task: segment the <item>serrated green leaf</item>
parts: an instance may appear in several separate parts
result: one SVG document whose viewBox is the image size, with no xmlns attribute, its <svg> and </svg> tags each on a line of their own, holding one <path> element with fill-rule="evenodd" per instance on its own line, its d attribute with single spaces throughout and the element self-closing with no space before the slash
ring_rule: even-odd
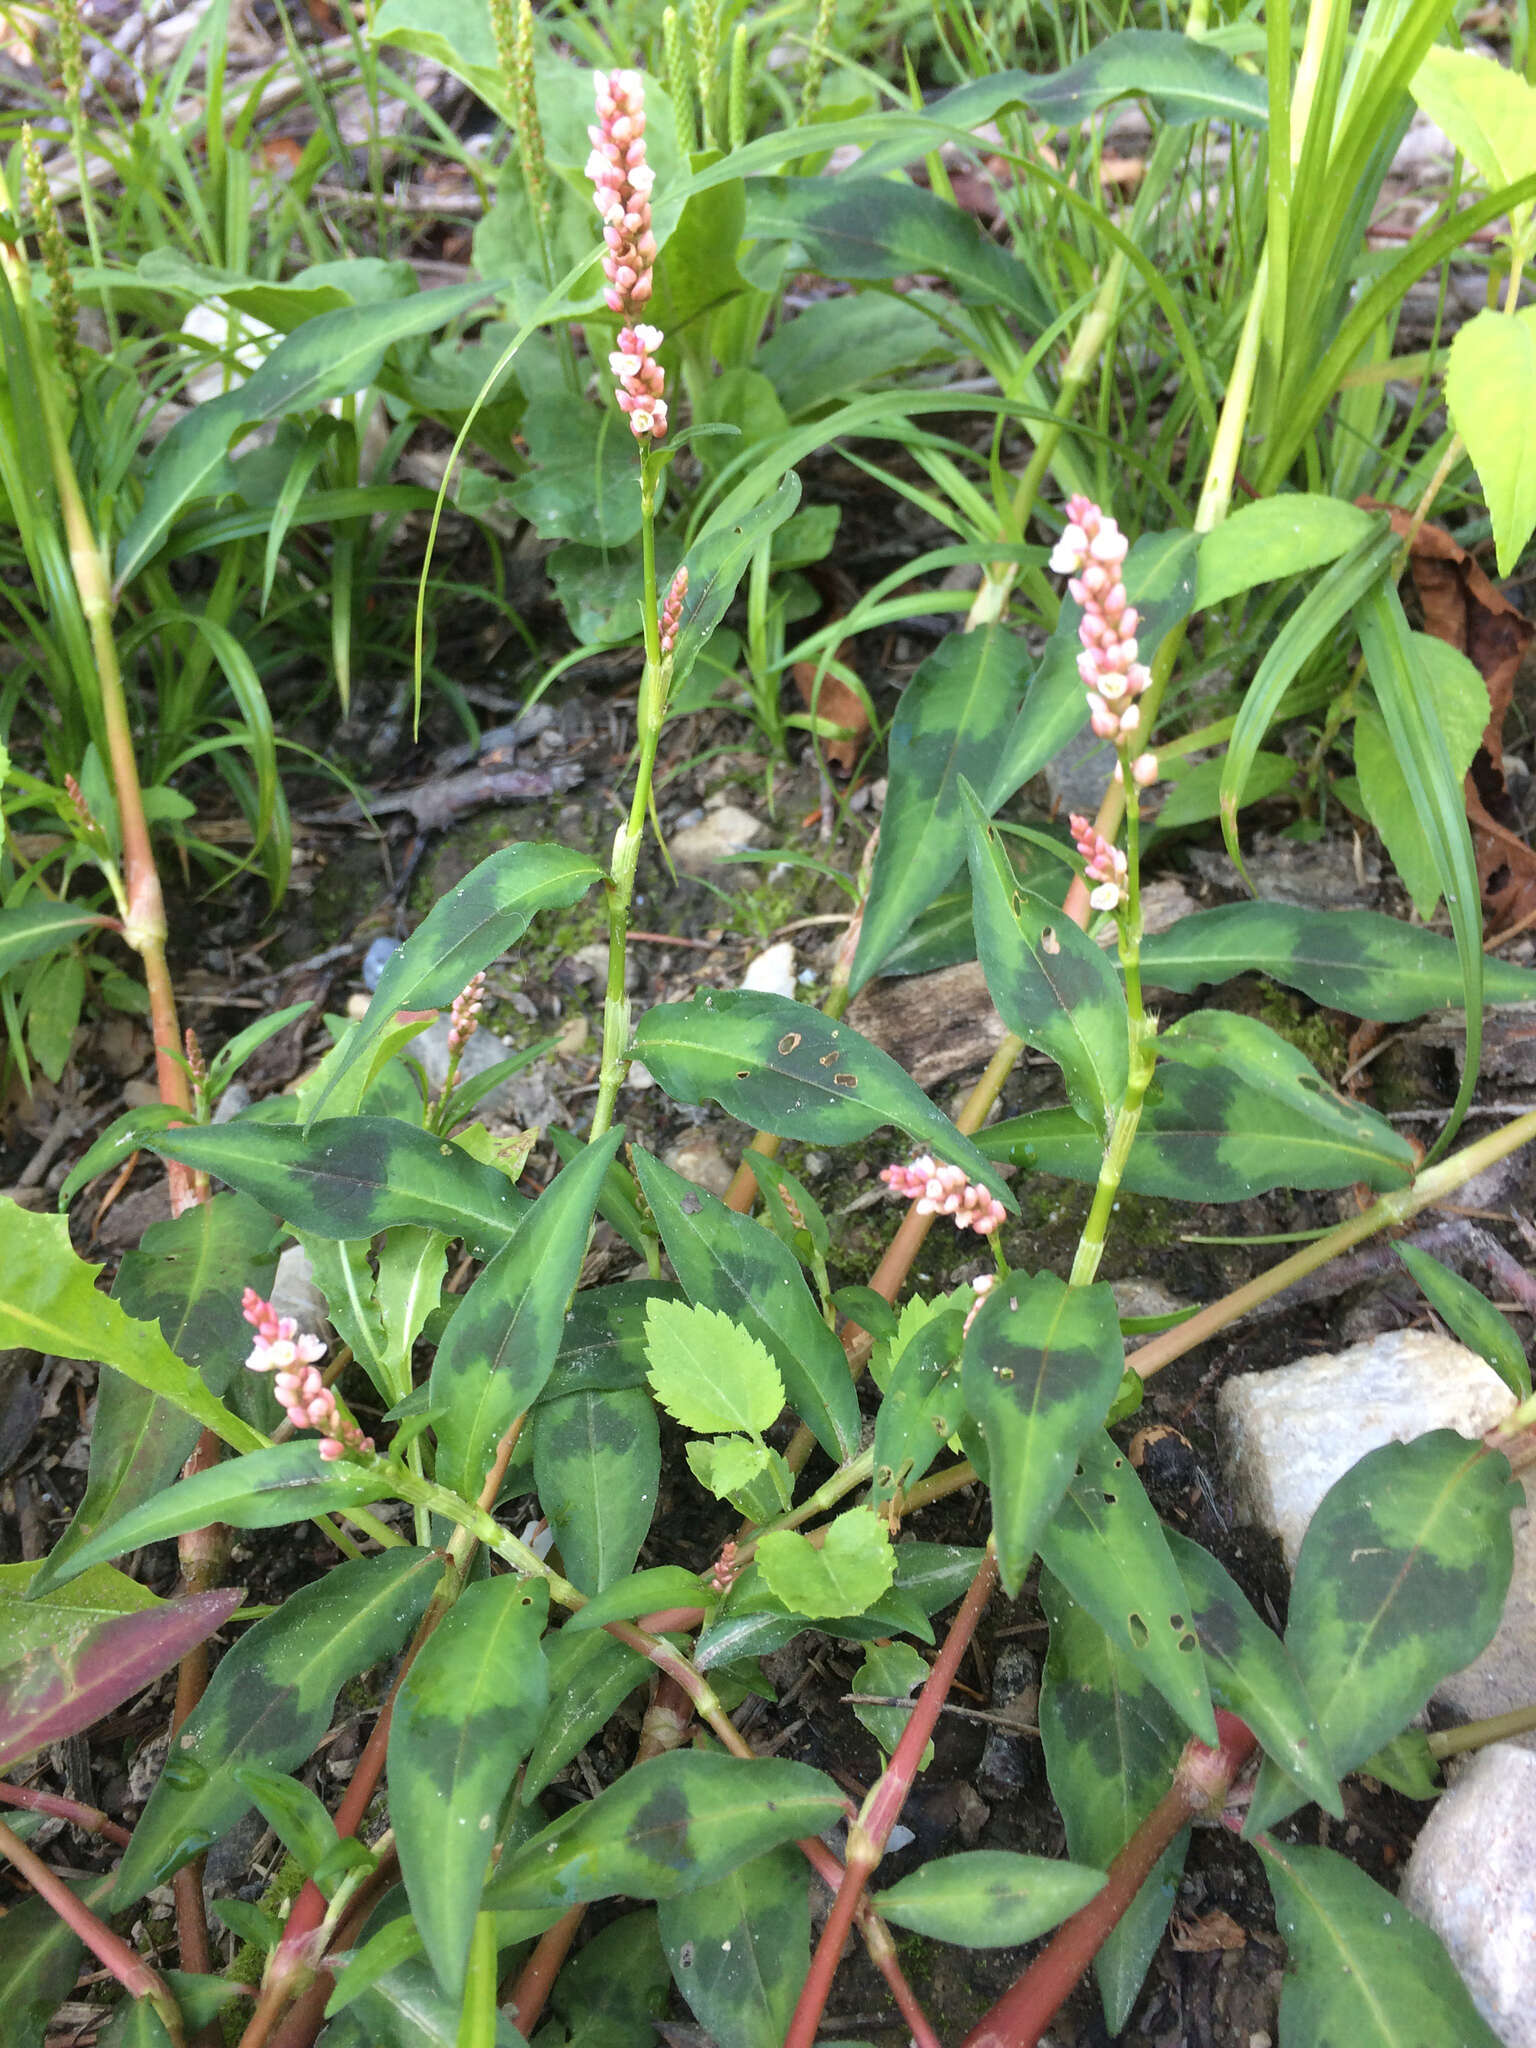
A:
<svg viewBox="0 0 1536 2048">
<path fill-rule="evenodd" d="M 1288 1966 L 1281 1990 L 1280 2023 L 1283 2042 L 1349 2043 L 1351 2048 L 1409 2048 L 1409 2044 L 1456 2043 L 1458 2048 L 1498 2048 L 1498 2038 L 1484 2021 L 1436 1935 L 1395 1898 L 1335 1851 L 1263 1839 L 1258 1845 L 1275 1898 L 1277 1926 L 1288 1947 Z"/>
<path fill-rule="evenodd" d="M 646 1311 L 646 1343 L 650 1364 L 647 1377 L 659 1403 L 685 1428 L 698 1433 L 740 1431 L 759 1434 L 775 1421 L 785 1405 L 784 1383 L 765 1346 L 718 1310 L 675 1302 L 653 1301 Z"/>
<path fill-rule="evenodd" d="M 1101 1435 L 1104 1417 L 1124 1372 L 1124 1349 L 1113 1292 L 1106 1284 L 1070 1288 L 1052 1273 L 1011 1275 L 986 1298 L 964 1346 L 961 1385 L 967 1415 L 983 1446 L 1000 1575 L 1006 1592 L 1016 1596 L 1045 1530 L 1073 1480 L 1082 1446 Z"/>
<path fill-rule="evenodd" d="M 1370 1451 L 1329 1489 L 1310 1520 L 1296 1563 L 1285 1642 L 1313 1705 L 1334 1776 L 1354 1770 L 1413 1718 L 1442 1678 L 1465 1667 L 1488 1645 L 1498 1624 L 1514 1561 L 1509 1515 L 1523 1500 L 1505 1459 L 1446 1429 Z M 1250 1837 L 1291 1813 L 1304 1795 L 1268 1758 L 1257 1781 L 1245 1833 Z"/>
<path fill-rule="evenodd" d="M 697 2019 L 720 2048 L 780 2048 L 809 1962 L 810 1907 L 804 1860 L 796 1848 L 784 1846 L 752 1859 L 708 1886 L 659 1903 L 659 1932 L 675 1984 Z"/>
<path fill-rule="evenodd" d="M 902 1641 L 872 1646 L 853 1677 L 852 1689 L 855 1694 L 881 1695 L 896 1699 L 910 1698 L 930 1675 L 930 1666 L 916 1649 Z M 856 1719 L 876 1739 L 887 1758 L 894 1752 L 910 1718 L 912 1705 L 878 1705 L 856 1701 L 852 1707 Z M 927 1742 L 917 1768 L 926 1770 L 934 1755 L 933 1742 Z"/>
<path fill-rule="evenodd" d="M 757 1564 L 770 1590 L 788 1609 L 812 1618 L 862 1615 L 890 1586 L 894 1576 L 894 1562 L 888 1524 L 865 1509 L 853 1509 L 838 1516 L 826 1529 L 825 1539 L 818 1548 L 796 1530 L 769 1530 L 758 1540 Z"/>
<path fill-rule="evenodd" d="M 1107 1879 L 1102 1871 L 1067 1862 L 1011 1852 L 978 1850 L 935 1859 L 897 1884 L 871 1896 L 884 1918 L 933 1938 L 972 1948 L 1006 1947 L 1031 1941 L 1066 1919 L 1102 1889 Z"/>
<path fill-rule="evenodd" d="M 582 1391 L 540 1404 L 534 1425 L 533 1472 L 540 1505 L 551 1526 L 568 1578 L 584 1593 L 597 1594 L 629 1574 L 649 1531 L 657 1504 L 661 1464 L 659 1430 L 654 1403 L 644 1389 L 603 1392 Z"/>
<path fill-rule="evenodd" d="M 1433 47 L 1427 51 L 1409 86 L 1420 107 L 1476 169 L 1491 191 L 1516 182 L 1536 169 L 1536 89 L 1513 69 L 1468 50 Z M 1516 228 L 1531 217 L 1529 202 L 1512 212 Z"/>
<path fill-rule="evenodd" d="M 219 1127 L 179 1127 L 146 1140 L 156 1152 L 207 1172 L 250 1195 L 299 1231 L 343 1239 L 366 1239 L 395 1224 L 420 1225 L 463 1238 L 474 1255 L 487 1258 L 500 1250 L 530 1206 L 497 1169 L 476 1162 L 454 1144 L 391 1117 L 370 1115 L 322 1120 L 306 1133 L 293 1126 L 236 1121 Z"/>
<path fill-rule="evenodd" d="M 499 1810 L 548 1708 L 548 1677 L 540 1640 L 547 1617 L 547 1592 L 542 1582 L 521 1580 L 509 1574 L 468 1586 L 422 1646 L 401 1685 L 392 1713 L 388 1760 L 391 1817 L 403 1876 L 417 1926 L 443 1992 L 451 2001 L 462 1998 L 474 1922 Z"/>
<path fill-rule="evenodd" d="M 250 1804 L 234 1775 L 235 1766 L 249 1761 L 284 1770 L 305 1761 L 328 1723 L 339 1686 L 402 1646 L 441 1577 L 441 1561 L 431 1552 L 403 1548 L 344 1563 L 290 1595 L 277 1612 L 254 1625 L 221 1660 L 201 1700 L 183 1725 L 119 1868 L 113 1898 L 119 1908 L 132 1903 L 226 1833 Z"/>
<path fill-rule="evenodd" d="M 1438 1315 L 1463 1342 L 1482 1357 L 1522 1401 L 1532 1392 L 1531 1372 L 1522 1344 L 1507 1320 L 1476 1288 L 1419 1247 L 1400 1242 L 1393 1247 Z"/>
<path fill-rule="evenodd" d="M 1129 1461 L 1104 1432 L 1083 1442 L 1078 1452 L 1080 1472 L 1040 1537 L 1041 1560 L 1110 1636 L 1119 1654 L 1137 1664 L 1195 1736 L 1214 1747 L 1218 1739 L 1201 1649 L 1189 1616 L 1189 1600 L 1162 1528 Z"/>
<path fill-rule="evenodd" d="M 1315 911 L 1278 902 L 1245 901 L 1193 913 L 1143 941 L 1141 960 L 1144 982 L 1183 994 L 1255 970 L 1349 1015 L 1387 1022 L 1402 1021 L 1463 1002 L 1463 986 L 1455 944 L 1442 935 L 1374 911 Z M 1536 973 L 1490 956 L 1485 967 L 1485 996 L 1491 1003 L 1536 1001 Z"/>
<path fill-rule="evenodd" d="M 1124 996 L 1112 961 L 1058 905 L 1019 885 L 998 832 L 992 827 L 968 782 L 962 782 L 973 893 L 974 932 L 989 992 L 1010 1032 L 1049 1055 L 1061 1069 L 1071 1103 L 1083 1119 L 1106 1136 L 1125 1092 L 1129 1054 L 1129 1029 Z"/>
<path fill-rule="evenodd" d="M 831 1456 L 839 1461 L 854 1449 L 859 1433 L 859 1405 L 843 1348 L 824 1322 L 795 1257 L 762 1225 L 727 1208 L 718 1198 L 686 1181 L 637 1147 L 633 1154 L 636 1170 L 674 1269 L 692 1301 L 720 1310 L 764 1345 L 780 1371 L 790 1403 Z"/>
<path fill-rule="evenodd" d="M 896 1062 L 848 1026 L 783 996 L 742 990 L 698 992 L 688 1003 L 656 1005 L 640 1020 L 632 1049 L 675 1101 L 694 1102 L 710 1099 L 750 1125 L 818 1143 L 851 1143 L 885 1124 L 896 1128 L 986 1185 L 1012 1209 L 1012 1196 L 983 1155 L 961 1134 Z"/>
<path fill-rule="evenodd" d="M 1050 1630 L 1038 1715 L 1049 1783 L 1064 1822 L 1069 1855 L 1080 1865 L 1105 1869 L 1168 1789 L 1187 1737 L 1179 1720 L 1149 1682 L 1143 1667 L 1121 1650 L 1048 1569 L 1040 1574 L 1040 1599 Z M 1165 1851 L 1096 1956 L 1094 1965 L 1110 2034 L 1117 2034 L 1124 2026 L 1173 1907 L 1190 1835 L 1183 1829 Z"/>
<path fill-rule="evenodd" d="M 826 1828 L 843 1809 L 843 1797 L 823 1774 L 781 1759 L 742 1759 L 700 1751 L 666 1753 L 638 1765 L 592 1800 L 572 1810 L 504 1860 L 483 1898 L 487 1909 L 575 1903 L 618 1895 L 658 1900 L 706 1886 L 765 1850 Z"/>
<path fill-rule="evenodd" d="M 475 1499 L 503 1434 L 543 1389 L 555 1362 L 598 1194 L 624 1134 L 621 1125 L 607 1133 L 561 1173 L 521 1220 L 509 1241 L 473 1282 L 436 1353 L 430 1380 L 430 1403 L 439 1409 L 437 1477 L 469 1499 Z"/>
</svg>

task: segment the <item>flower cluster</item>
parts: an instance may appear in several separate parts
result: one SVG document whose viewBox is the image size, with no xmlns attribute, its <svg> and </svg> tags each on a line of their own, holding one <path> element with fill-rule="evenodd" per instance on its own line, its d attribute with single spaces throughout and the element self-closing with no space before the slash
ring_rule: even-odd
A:
<svg viewBox="0 0 1536 2048">
<path fill-rule="evenodd" d="M 318 1449 L 326 1461 L 338 1459 L 347 1451 L 372 1451 L 373 1447 L 324 1382 L 317 1366 L 327 1347 L 316 1335 L 298 1333 L 294 1317 L 278 1315 L 272 1304 L 247 1286 L 242 1295 L 242 1315 L 256 1330 L 256 1340 L 245 1364 L 254 1372 L 274 1371 L 274 1393 L 295 1428 L 313 1428 L 325 1432 Z"/>
<path fill-rule="evenodd" d="M 688 570 L 685 564 L 676 572 L 660 611 L 659 620 L 659 643 L 662 657 L 668 656 L 674 652 L 689 580 Z"/>
<path fill-rule="evenodd" d="M 606 306 L 626 320 L 608 362 L 618 382 L 618 401 L 637 439 L 662 438 L 668 425 L 663 373 L 655 358 L 664 336 L 640 318 L 654 288 L 653 267 L 658 248 L 652 228 L 650 197 L 655 174 L 646 161 L 643 81 L 638 71 L 616 70 L 594 75 L 597 121 L 588 131 L 592 146 L 586 169 L 596 188 L 595 202 L 603 223 Z"/>
<path fill-rule="evenodd" d="M 971 1280 L 970 1284 L 975 1298 L 965 1317 L 962 1329 L 962 1336 L 967 1335 L 987 1296 L 995 1284 L 998 1276 L 994 1273 L 980 1275 Z"/>
<path fill-rule="evenodd" d="M 987 1189 L 967 1182 L 962 1168 L 937 1162 L 925 1153 L 906 1165 L 893 1164 L 881 1170 L 880 1178 L 894 1194 L 915 1202 L 919 1215 L 948 1215 L 959 1229 L 971 1229 L 983 1237 L 995 1232 L 1005 1218 L 1005 1208 Z"/>
<path fill-rule="evenodd" d="M 617 381 L 617 402 L 629 419 L 631 429 L 637 439 L 649 436 L 660 439 L 667 432 L 668 408 L 664 395 L 664 372 L 654 357 L 664 338 L 660 329 L 642 323 L 620 329 L 616 349 L 609 354 L 609 366 Z"/>
<path fill-rule="evenodd" d="M 1129 547 L 1116 522 L 1085 496 L 1078 493 L 1068 500 L 1066 525 L 1049 561 L 1052 571 L 1069 575 L 1069 594 L 1084 610 L 1078 633 L 1083 645 L 1076 665 L 1087 690 L 1091 728 L 1096 735 L 1128 750 L 1141 723 L 1137 701 L 1151 681 L 1149 669 L 1139 660 L 1135 631 L 1140 615 L 1129 604 L 1120 573 Z M 1156 761 L 1144 754 L 1132 766 L 1133 779 L 1142 787 L 1156 778 Z"/>
<path fill-rule="evenodd" d="M 1110 844 L 1086 817 L 1074 813 L 1069 821 L 1077 851 L 1084 862 L 1086 877 L 1093 885 L 1089 898 L 1092 908 L 1102 911 L 1118 909 L 1127 899 L 1127 859 L 1124 852 Z"/>
<path fill-rule="evenodd" d="M 450 1025 L 447 1050 L 450 1064 L 455 1067 L 469 1041 L 477 1030 L 485 993 L 486 976 L 483 970 L 478 972 L 452 1002 L 450 1009 Z"/>
<path fill-rule="evenodd" d="M 604 296 L 610 311 L 634 319 L 651 296 L 656 245 L 651 223 L 650 197 L 655 174 L 646 161 L 643 79 L 632 69 L 594 74 L 597 122 L 587 130 L 593 147 L 585 170 L 596 187 L 596 206 L 603 221 L 606 250 L 602 265 L 609 284 Z"/>
</svg>

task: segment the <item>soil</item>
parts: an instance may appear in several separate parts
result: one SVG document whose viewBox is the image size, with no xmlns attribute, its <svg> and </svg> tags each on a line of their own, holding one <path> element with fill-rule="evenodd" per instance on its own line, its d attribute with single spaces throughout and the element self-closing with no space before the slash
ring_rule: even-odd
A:
<svg viewBox="0 0 1536 2048">
<path fill-rule="evenodd" d="M 587 665 L 517 761 L 553 782 L 535 801 L 475 811 L 442 834 L 422 836 L 402 810 L 368 827 L 321 785 L 295 788 L 297 855 L 289 900 L 273 919 L 253 886 L 175 902 L 176 970 L 187 1017 L 210 1048 L 279 1004 L 308 1000 L 316 1007 L 261 1048 L 241 1078 L 256 1096 L 286 1086 L 324 1050 L 322 1017 L 362 998 L 361 957 L 373 937 L 404 935 L 423 908 L 495 845 L 548 836 L 603 854 L 612 838 L 632 731 L 633 671 L 606 657 Z M 1228 1373 L 1277 1365 L 1413 1319 L 1416 1298 L 1383 1260 L 1347 1289 L 1252 1319 L 1161 1373 L 1118 1437 L 1169 1424 L 1142 1471 L 1159 1511 L 1214 1552 L 1262 1613 L 1283 1624 L 1288 1581 L 1276 1545 L 1235 1523 L 1214 1441 L 1214 1393 Z M 1045 1630 L 1032 1586 L 1016 1600 L 993 1599 L 905 1818 L 915 1838 L 889 1861 L 890 1877 L 961 1846 L 1065 1852 L 1031 1719 Z M 1122 2039 L 1133 2048 L 1269 2048 L 1284 1956 L 1258 1861 L 1230 1833 L 1196 1829 L 1171 1924 Z M 749 865 L 678 880 L 649 852 L 641 872 L 631 990 L 636 1013 L 707 983 L 732 987 L 768 943 L 791 938 L 809 999 L 824 989 L 847 898 L 804 868 Z M 669 727 L 658 779 L 660 823 L 667 837 L 725 800 L 762 817 L 765 847 L 798 849 L 852 870 L 877 811 L 879 787 L 835 790 L 809 761 L 771 761 L 747 718 L 716 712 Z M 594 1085 L 601 1002 L 599 909 L 587 904 L 542 927 L 491 972 L 487 1024 L 515 1046 L 558 1034 L 561 1048 L 519 1078 L 517 1120 L 581 1128 Z M 1235 1211 L 1125 1198 L 1104 1268 L 1128 1313 L 1219 1296 L 1281 1254 L 1252 1239 L 1327 1226 L 1354 1208 L 1350 1195 L 1269 1195 Z M 0 1384 L 0 1537 L 5 1562 L 46 1552 L 84 1486 L 93 1369 L 24 1358 Z M 59 1085 L 13 1101 L 0 1132 L 0 1182 L 43 1204 L 98 1126 L 144 1093 L 150 1048 L 142 1026 L 115 1013 L 90 1025 Z M 752 1740 L 828 1771 L 855 1796 L 879 1773 L 879 1753 L 847 1702 L 862 1650 L 811 1632 L 768 1664 L 779 1701 L 750 1708 Z M 36 1781 L 129 1818 L 152 1778 L 169 1698 L 164 1684 L 48 1758 Z M 793 1147 L 783 1155 L 835 1220 L 837 1285 L 866 1280 L 895 1223 L 874 1176 L 887 1151 L 880 1139 L 834 1154 Z M 898 1056 L 937 1058 L 935 1098 L 952 1109 L 991 1051 L 984 1012 L 911 981 L 871 1021 Z M 419 789 L 462 737 L 437 703 L 416 746 L 399 721 L 400 691 L 362 684 L 350 722 L 329 742 L 368 783 Z M 959 1951 L 903 1937 L 903 1964 L 944 2040 L 956 2042 L 1016 1975 L 1027 1951 Z M 1455 1032 L 1432 1025 L 1393 1032 L 1358 1083 L 1412 1133 L 1455 1092 Z M 1331 1843 L 1390 1886 L 1427 1810 L 1356 1777 L 1342 1827 L 1308 1809 L 1285 1832 Z M 674 1106 L 654 1087 L 627 1087 L 620 1106 L 631 1139 L 663 1155 L 686 1144 L 695 1176 L 720 1187 L 750 1133 L 718 1112 Z M 162 1174 L 146 1157 L 122 1186 L 96 1185 L 73 1205 L 77 1242 L 107 1264 L 166 1211 Z M 1066 1271 L 1088 1191 L 1045 1179 L 1017 1183 L 1023 1214 L 1004 1239 L 1013 1264 Z M 1336 1076 L 1352 1064 L 1352 1023 L 1252 981 L 1222 991 L 1224 1006 L 1255 1009 Z M 661 1501 L 667 1560 L 706 1567 L 726 1530 L 689 1475 L 672 1435 Z M 238 1564 L 255 1600 L 278 1600 L 329 1562 L 323 1543 L 297 1530 L 243 1536 Z M 880 1981 L 857 1949 L 844 1961 L 826 2031 L 882 2045 L 904 2040 Z M 470 696 L 487 723 L 516 716 L 519 678 L 497 675 L 495 645 L 473 625 L 438 659 L 488 678 Z M 1529 1255 L 1515 1218 L 1536 1204 L 1536 1160 L 1520 1160 L 1471 1208 L 1516 1256 Z M 213 1882 L 252 1899 L 281 1860 L 255 1830 L 215 1852 Z M 1235 896 L 1235 878 L 1201 848 L 1177 844 L 1161 872 L 1199 905 Z M 984 1498 L 975 1491 L 933 1505 L 914 1526 L 923 1538 L 976 1544 L 985 1536 Z M 859 649 L 867 674 L 884 689 L 909 675 L 931 642 L 919 627 Z M 370 1697 L 361 1691 L 315 1769 L 319 1790 L 334 1793 L 367 1731 Z M 938 1290 L 981 1269 L 953 1234 L 934 1232 L 920 1260 L 919 1285 Z M 1052 2030 L 1062 2048 L 1107 2041 L 1096 1993 L 1082 1986 Z M 1362 905 L 1400 909 L 1389 879 L 1357 886 L 1361 851 L 1347 838 L 1324 848 Z M 1493 1032 L 1509 1057 L 1483 1084 L 1504 1109 L 1531 1080 L 1516 1034 Z M 572 1768 L 572 1789 L 601 1782 L 628 1759 L 621 1725 Z M 1003 1115 L 1050 1100 L 1048 1070 L 1023 1064 L 1004 1090 Z M 587 1284 L 628 1274 L 631 1253 L 603 1229 L 584 1275 Z M 53 1830 L 53 1858 L 85 1872 L 111 1860 L 83 1838 Z M 162 1545 L 139 1559 L 144 1582 L 167 1593 L 175 1561 Z M 169 1938 L 168 1896 L 147 1907 L 150 1932 Z M 1044 818 L 1052 796 L 1034 785 L 1017 815 Z M 556 1169 L 542 1145 L 526 1171 L 538 1186 Z M 326 741 L 314 719 L 294 736 Z"/>
</svg>

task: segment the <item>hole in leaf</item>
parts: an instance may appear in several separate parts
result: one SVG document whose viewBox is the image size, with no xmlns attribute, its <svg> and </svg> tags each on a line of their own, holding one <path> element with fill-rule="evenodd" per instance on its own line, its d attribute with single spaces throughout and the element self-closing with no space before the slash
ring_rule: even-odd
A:
<svg viewBox="0 0 1536 2048">
<path fill-rule="evenodd" d="M 1041 940 L 1042 950 L 1048 955 L 1055 956 L 1061 953 L 1061 944 L 1054 928 L 1048 926 L 1042 929 Z"/>
<path fill-rule="evenodd" d="M 856 1089 L 858 1084 L 857 1077 L 851 1074 L 834 1074 L 833 1079 L 835 1085 L 851 1091 Z"/>
<path fill-rule="evenodd" d="M 1198 1647 L 1196 1636 L 1192 1633 L 1187 1633 L 1180 1638 L 1177 1645 L 1178 1650 L 1182 1653 L 1191 1653 Z"/>
<path fill-rule="evenodd" d="M 1150 1639 L 1150 1633 L 1143 1618 L 1139 1613 L 1131 1612 L 1127 1617 L 1127 1626 L 1134 1648 L 1145 1649 Z"/>
<path fill-rule="evenodd" d="M 819 1063 L 825 1067 L 835 1067 L 841 1056 L 839 1051 L 835 1050 L 819 1057 Z"/>
<path fill-rule="evenodd" d="M 1117 1495 L 1105 1491 L 1102 1495 L 1102 1500 L 1106 1506 L 1111 1506 L 1117 1504 Z"/>
<path fill-rule="evenodd" d="M 750 1069 L 741 1069 L 736 1071 L 736 1079 L 743 1080 L 750 1078 Z"/>
<path fill-rule="evenodd" d="M 1179 1614 L 1174 1614 L 1169 1617 L 1170 1626 L 1176 1631 L 1182 1630 L 1185 1626 L 1184 1617 Z"/>
<path fill-rule="evenodd" d="M 781 1055 L 787 1055 L 797 1049 L 802 1042 L 802 1034 L 795 1032 L 788 1032 L 778 1041 L 778 1049 Z"/>
</svg>

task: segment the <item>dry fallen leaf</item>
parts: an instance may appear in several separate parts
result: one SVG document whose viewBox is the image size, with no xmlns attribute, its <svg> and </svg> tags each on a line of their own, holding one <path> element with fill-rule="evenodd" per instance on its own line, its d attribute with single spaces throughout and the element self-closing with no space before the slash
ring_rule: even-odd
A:
<svg viewBox="0 0 1536 2048">
<path fill-rule="evenodd" d="M 1241 1949 L 1246 1945 L 1248 1937 L 1243 1929 L 1224 1911 L 1216 1909 L 1193 1920 L 1175 1918 L 1169 1923 L 1172 1945 L 1176 1951 L 1188 1953 L 1206 1953 Z"/>
</svg>

